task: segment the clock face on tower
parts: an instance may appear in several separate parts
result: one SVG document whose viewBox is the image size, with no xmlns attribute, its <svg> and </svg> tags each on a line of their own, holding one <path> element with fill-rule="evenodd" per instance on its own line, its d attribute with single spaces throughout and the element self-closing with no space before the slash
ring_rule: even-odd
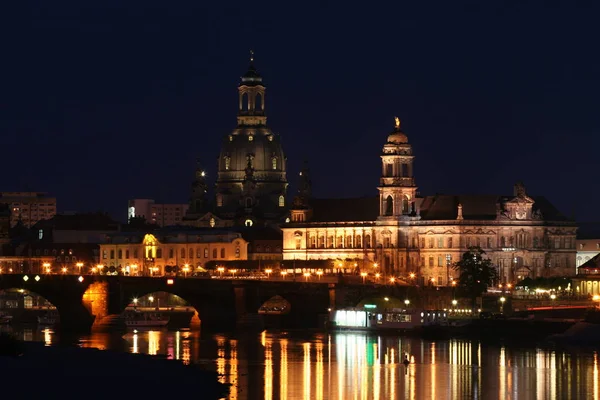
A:
<svg viewBox="0 0 600 400">
<path fill-rule="evenodd" d="M 516 219 L 521 220 L 525 219 L 526 215 L 526 213 L 524 209 L 517 209 L 515 213 Z"/>
</svg>

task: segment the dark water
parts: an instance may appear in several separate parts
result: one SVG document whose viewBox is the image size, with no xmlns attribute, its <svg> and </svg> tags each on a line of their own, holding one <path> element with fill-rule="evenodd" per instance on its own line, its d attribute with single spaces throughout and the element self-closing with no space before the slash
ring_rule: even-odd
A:
<svg viewBox="0 0 600 400">
<path fill-rule="evenodd" d="M 475 341 L 451 340 L 430 341 L 413 338 L 368 336 L 363 334 L 342 333 L 336 334 L 297 334 L 266 332 L 256 335 L 202 335 L 197 332 L 144 331 L 136 333 L 130 332 L 122 337 L 100 334 L 72 339 L 80 346 L 162 355 L 181 360 L 185 363 L 197 362 L 222 374 L 222 380 L 233 384 L 230 399 L 332 400 L 363 399 L 585 399 L 600 400 L 599 349 L 541 347 L 534 345 L 514 345 L 488 344 Z M 57 342 L 57 336 L 50 330 L 33 329 L 18 329 L 15 334 L 26 340 L 41 340 L 50 345 Z M 406 368 L 401 362 L 404 354 L 409 354 L 413 363 Z"/>
</svg>

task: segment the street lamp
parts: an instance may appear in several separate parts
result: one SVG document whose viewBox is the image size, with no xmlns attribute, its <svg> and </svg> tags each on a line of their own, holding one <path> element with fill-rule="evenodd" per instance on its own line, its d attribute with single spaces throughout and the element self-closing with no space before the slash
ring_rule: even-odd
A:
<svg viewBox="0 0 600 400">
<path fill-rule="evenodd" d="M 375 273 L 375 278 L 378 279 L 380 278 L 380 273 Z"/>
<path fill-rule="evenodd" d="M 100 264 L 99 265 L 98 263 L 97 268 L 99 272 L 99 274 L 101 274 L 104 267 L 104 265 Z"/>
<path fill-rule="evenodd" d="M 265 273 L 266 273 L 268 278 L 270 278 L 270 274 L 272 273 L 272 269 L 265 269 Z"/>
<path fill-rule="evenodd" d="M 367 273 L 365 272 L 363 272 L 360 274 L 362 278 L 363 284 L 365 284 L 365 279 L 366 281 Z"/>
<path fill-rule="evenodd" d="M 61 270 L 63 274 L 66 274 L 67 270 L 66 266 L 65 268 L 64 266 Z"/>
<path fill-rule="evenodd" d="M 406 299 L 404 302 L 407 308 L 408 308 L 409 304 L 410 304 L 410 300 Z"/>
<path fill-rule="evenodd" d="M 506 298 L 504 297 L 502 297 L 499 299 L 501 304 L 500 308 L 500 312 L 503 313 L 504 304 L 506 300 Z"/>
<path fill-rule="evenodd" d="M 456 299 L 453 299 L 452 302 L 452 304 L 455 310 L 456 310 L 456 309 L 458 302 Z"/>
<path fill-rule="evenodd" d="M 133 300 L 134 305 L 134 309 L 138 308 L 137 307 L 138 300 L 139 299 L 135 298 Z"/>
<path fill-rule="evenodd" d="M 394 283 L 396 279 L 395 277 L 390 277 L 389 279 L 390 283 Z"/>
<path fill-rule="evenodd" d="M 284 280 L 288 272 L 284 270 L 284 271 L 279 272 Z"/>
<path fill-rule="evenodd" d="M 84 264 L 82 262 L 78 262 L 77 264 L 76 262 L 76 266 L 77 266 L 79 270 L 79 274 L 81 275 L 81 270 Z"/>
<path fill-rule="evenodd" d="M 221 278 L 225 269 L 224 267 L 218 267 L 217 270 L 219 272 L 220 276 Z"/>
<path fill-rule="evenodd" d="M 323 271 L 320 270 L 315 273 L 318 275 L 319 281 L 322 275 L 323 275 Z"/>
<path fill-rule="evenodd" d="M 43 266 L 46 274 L 48 274 L 52 271 L 50 271 L 51 264 L 46 262 L 47 263 L 43 263 Z"/>
<path fill-rule="evenodd" d="M 234 278 L 236 273 L 237 273 L 237 269 L 230 269 L 229 271 L 232 275 Z"/>
<path fill-rule="evenodd" d="M 306 272 L 302 275 L 305 277 L 305 281 L 307 281 L 311 274 L 308 272 Z"/>
<path fill-rule="evenodd" d="M 187 277 L 187 271 L 188 273 L 190 269 L 189 264 L 184 264 L 183 268 L 182 269 L 184 273 L 184 277 Z"/>
</svg>

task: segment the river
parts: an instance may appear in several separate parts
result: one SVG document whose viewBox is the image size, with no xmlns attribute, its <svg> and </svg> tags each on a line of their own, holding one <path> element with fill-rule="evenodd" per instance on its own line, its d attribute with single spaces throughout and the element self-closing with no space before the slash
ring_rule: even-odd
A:
<svg viewBox="0 0 600 400">
<path fill-rule="evenodd" d="M 599 349 L 569 348 L 555 348 L 533 344 L 521 344 L 513 345 L 453 339 L 432 341 L 416 338 L 377 336 L 355 333 L 302 333 L 264 332 L 260 334 L 228 335 L 203 334 L 189 331 L 145 331 L 128 333 L 123 336 L 96 334 L 74 338 L 73 342 L 83 347 L 162 355 L 188 363 L 199 363 L 220 373 L 222 381 L 233 384 L 229 399 L 250 400 L 258 399 L 273 400 L 422 399 L 587 399 L 600 400 Z M 22 339 L 42 341 L 49 345 L 56 344 L 59 337 L 51 330 L 21 328 L 12 332 Z M 412 362 L 407 368 L 402 363 L 406 354 Z"/>
</svg>

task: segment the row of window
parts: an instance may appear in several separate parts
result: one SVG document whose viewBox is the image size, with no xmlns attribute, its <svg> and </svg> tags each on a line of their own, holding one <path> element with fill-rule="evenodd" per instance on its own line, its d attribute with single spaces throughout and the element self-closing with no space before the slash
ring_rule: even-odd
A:
<svg viewBox="0 0 600 400">
<path fill-rule="evenodd" d="M 363 248 L 363 242 L 361 234 L 355 236 L 349 235 L 345 236 L 339 235 L 337 238 L 332 235 L 327 237 L 327 243 L 325 237 L 307 234 L 307 247 L 312 249 L 319 248 Z M 555 237 L 552 241 L 548 238 L 543 239 L 536 236 L 532 239 L 531 244 L 533 248 L 547 247 L 551 244 L 553 249 L 572 249 L 574 241 L 569 237 Z M 465 237 L 460 236 L 458 242 L 459 248 L 476 246 L 484 248 L 494 248 L 494 238 L 490 236 L 482 238 L 469 236 Z M 433 237 L 420 239 L 420 248 L 454 248 L 455 245 L 454 238 L 450 237 L 446 238 L 441 236 L 436 238 Z M 525 248 L 529 247 L 528 235 L 522 234 L 518 234 L 516 238 L 512 236 L 510 237 L 500 236 L 498 243 L 498 247 L 505 248 L 512 247 L 521 248 Z M 379 243 L 385 248 L 393 247 L 390 235 L 383 236 L 383 242 Z M 364 235 L 364 248 L 371 248 L 372 246 L 370 234 Z M 301 239 L 296 237 L 296 249 L 301 249 Z M 417 237 L 412 237 L 412 247 L 417 248 Z"/>
<path fill-rule="evenodd" d="M 102 259 L 115 259 L 115 253 L 117 259 L 138 259 L 139 253 L 137 248 L 132 251 L 133 257 L 130 257 L 131 254 L 129 249 L 121 250 L 123 249 L 117 249 L 116 254 L 114 249 L 102 251 Z M 182 248 L 179 253 L 180 258 L 185 259 L 194 259 L 194 254 L 196 255 L 196 258 L 209 258 L 209 249 L 207 248 L 202 249 L 198 248 L 195 253 L 194 253 L 194 249 L 190 248 L 186 253 L 186 248 Z M 219 253 L 218 248 L 212 248 L 212 258 L 217 259 L 219 254 L 221 258 L 226 258 L 226 248 L 221 248 Z M 155 258 L 163 258 L 163 249 L 159 247 L 155 252 Z M 175 249 L 169 247 L 168 252 L 168 258 L 175 258 Z M 235 249 L 235 257 L 240 259 L 240 249 L 238 245 Z"/>
<path fill-rule="evenodd" d="M 224 157 L 225 165 L 225 170 L 230 170 L 231 164 L 231 159 L 228 155 Z M 275 156 L 271 158 L 271 164 L 272 170 L 277 170 L 278 166 L 278 160 Z M 249 141 L 252 141 L 253 136 L 249 136 Z M 251 167 L 254 167 L 252 163 L 251 161 Z"/>
</svg>

